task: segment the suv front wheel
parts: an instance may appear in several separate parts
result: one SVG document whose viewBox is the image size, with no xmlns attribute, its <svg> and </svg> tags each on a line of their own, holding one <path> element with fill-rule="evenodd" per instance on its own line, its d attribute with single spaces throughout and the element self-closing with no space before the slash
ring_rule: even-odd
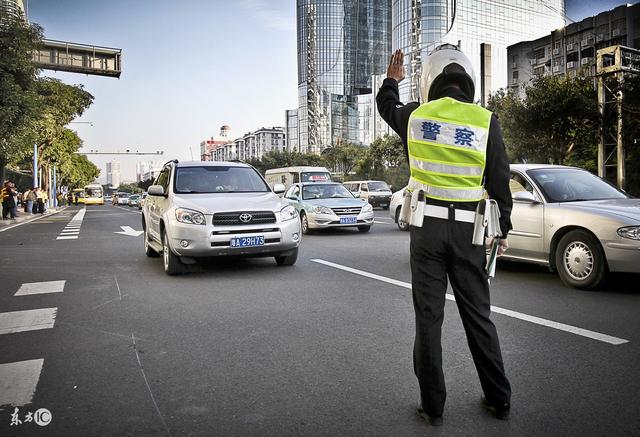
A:
<svg viewBox="0 0 640 437">
<path fill-rule="evenodd" d="M 162 236 L 163 246 L 163 259 L 164 271 L 169 275 L 176 275 L 182 273 L 184 270 L 184 266 L 180 260 L 180 257 L 174 254 L 171 250 L 169 244 L 169 239 L 167 233 L 163 232 Z"/>
<path fill-rule="evenodd" d="M 276 263 L 280 266 L 290 266 L 294 264 L 296 262 L 298 254 L 298 248 L 294 248 L 288 255 L 283 255 L 275 256 Z"/>
</svg>

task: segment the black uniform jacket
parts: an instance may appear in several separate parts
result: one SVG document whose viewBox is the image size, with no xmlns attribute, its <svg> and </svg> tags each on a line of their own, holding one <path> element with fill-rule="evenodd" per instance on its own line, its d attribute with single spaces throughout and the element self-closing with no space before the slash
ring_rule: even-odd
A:
<svg viewBox="0 0 640 437">
<path fill-rule="evenodd" d="M 485 172 L 483 177 L 484 181 L 484 186 L 491 199 L 497 200 L 500 211 L 500 226 L 503 238 L 506 238 L 509 231 L 512 227 L 510 219 L 512 207 L 512 199 L 509 186 L 510 172 L 501 130 L 497 117 L 493 115 L 491 120 L 487 147 Z M 376 97 L 377 104 L 380 115 L 401 138 L 408 158 L 407 136 L 408 124 L 411 113 L 420 106 L 416 101 L 404 104 L 400 101 L 397 80 L 386 77 Z M 464 95 L 459 89 L 447 88 L 440 97 L 450 97 L 462 102 L 471 103 L 473 99 Z M 456 202 L 456 208 L 468 210 L 475 210 L 478 202 Z M 448 206 L 451 202 L 444 202 L 429 198 L 427 203 L 444 206 Z"/>
</svg>

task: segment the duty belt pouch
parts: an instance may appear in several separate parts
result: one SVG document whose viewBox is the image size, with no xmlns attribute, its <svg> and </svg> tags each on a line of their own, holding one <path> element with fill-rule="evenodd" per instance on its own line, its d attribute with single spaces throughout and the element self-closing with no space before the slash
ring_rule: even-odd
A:
<svg viewBox="0 0 640 437">
<path fill-rule="evenodd" d="M 472 244 L 478 246 L 485 246 L 485 233 L 487 225 L 489 213 L 488 200 L 482 199 L 478 204 L 475 215 L 474 224 L 474 230 L 472 240 Z"/>
<path fill-rule="evenodd" d="M 405 223 L 409 223 L 411 215 L 411 202 L 412 196 L 411 191 L 405 190 L 403 196 L 400 214 L 399 215 L 398 221 L 401 221 Z"/>
<path fill-rule="evenodd" d="M 409 223 L 413 226 L 418 227 L 422 227 L 424 217 L 425 199 L 424 190 L 417 190 L 412 193 L 411 200 L 411 215 Z"/>
</svg>

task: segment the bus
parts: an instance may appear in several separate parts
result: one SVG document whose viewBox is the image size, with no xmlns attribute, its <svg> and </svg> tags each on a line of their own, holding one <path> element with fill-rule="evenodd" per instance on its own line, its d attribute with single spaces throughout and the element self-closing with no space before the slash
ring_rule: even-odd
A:
<svg viewBox="0 0 640 437">
<path fill-rule="evenodd" d="M 104 198 L 102 186 L 98 184 L 89 184 L 84 187 L 84 203 L 87 205 L 104 205 Z"/>
<path fill-rule="evenodd" d="M 84 203 L 85 199 L 85 193 L 84 189 L 80 188 L 72 190 L 73 200 L 74 204 Z"/>
<path fill-rule="evenodd" d="M 275 184 L 284 184 L 286 189 L 294 183 L 303 182 L 327 182 L 331 181 L 331 174 L 326 168 L 322 167 L 300 166 L 270 169 L 265 172 L 265 178 L 269 185 L 273 188 Z"/>
</svg>

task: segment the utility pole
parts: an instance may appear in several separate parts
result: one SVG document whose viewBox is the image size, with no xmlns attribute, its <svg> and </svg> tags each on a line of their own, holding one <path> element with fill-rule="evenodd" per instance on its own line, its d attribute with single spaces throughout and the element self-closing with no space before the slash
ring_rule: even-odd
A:
<svg viewBox="0 0 640 437">
<path fill-rule="evenodd" d="M 599 132 L 598 157 L 598 176 L 607 178 L 607 167 L 616 166 L 616 181 L 619 188 L 624 189 L 626 176 L 625 161 L 625 153 L 623 137 L 623 93 L 621 89 L 616 92 L 613 100 L 607 100 L 607 90 L 610 95 L 614 94 L 605 81 L 607 77 L 615 76 L 620 85 L 624 82 L 624 74 L 638 74 L 640 71 L 637 66 L 640 59 L 640 50 L 618 45 L 597 50 L 596 67 L 598 98 L 598 108 L 600 113 L 601 121 Z M 615 143 L 608 143 L 609 134 L 604 123 L 607 111 L 611 103 L 616 103 L 617 120 L 616 127 Z M 616 164 L 606 164 L 615 153 L 616 159 Z M 610 153 L 608 146 L 616 146 Z"/>
</svg>

